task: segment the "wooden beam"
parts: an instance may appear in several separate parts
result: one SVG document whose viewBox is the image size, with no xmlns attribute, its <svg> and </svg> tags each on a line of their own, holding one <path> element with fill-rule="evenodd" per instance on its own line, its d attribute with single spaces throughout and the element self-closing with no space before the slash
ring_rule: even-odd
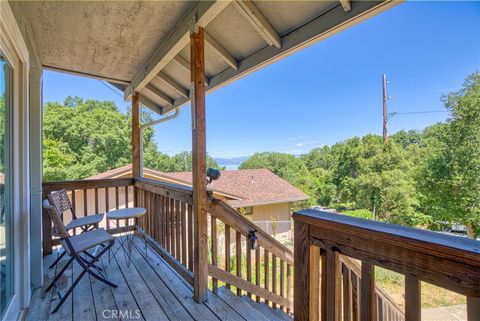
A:
<svg viewBox="0 0 480 321">
<path fill-rule="evenodd" d="M 189 91 L 165 74 L 161 72 L 155 77 L 158 79 L 168 86 L 170 88 L 182 96 L 186 98 L 190 97 L 189 96 Z"/>
<path fill-rule="evenodd" d="M 140 155 L 140 115 L 139 96 L 138 92 L 134 92 L 132 99 L 132 130 L 131 134 L 132 156 L 132 176 L 135 178 L 140 176 L 141 171 L 140 166 L 141 166 Z"/>
<path fill-rule="evenodd" d="M 340 2 L 345 12 L 347 12 L 351 11 L 351 0 L 340 0 Z"/>
<path fill-rule="evenodd" d="M 162 102 L 162 104 L 166 105 L 170 107 L 173 106 L 173 99 L 161 91 L 157 88 L 150 84 L 147 84 L 143 89 L 142 91 L 148 91 L 152 94 L 156 96 L 156 98 Z"/>
<path fill-rule="evenodd" d="M 209 46 L 214 51 L 231 67 L 236 70 L 238 70 L 238 63 L 236 59 L 221 45 L 213 38 L 207 33 L 205 33 L 205 40 L 206 42 Z"/>
<path fill-rule="evenodd" d="M 139 90 L 144 87 L 189 43 L 189 35 L 191 30 L 196 26 L 204 27 L 230 3 L 229 1 L 197 1 L 175 25 L 174 29 L 165 40 L 162 41 L 159 47 L 157 47 L 149 59 L 140 67 L 138 72 L 134 77 L 130 85 L 125 89 L 124 93 L 125 99 L 130 99 L 131 93 L 135 90 Z"/>
<path fill-rule="evenodd" d="M 238 0 L 234 2 L 236 7 L 245 17 L 270 46 L 274 46 L 277 48 L 281 48 L 281 39 L 279 35 L 267 19 L 263 15 L 258 9 L 252 1 L 248 0 Z"/>
<path fill-rule="evenodd" d="M 196 302 L 204 302 L 208 296 L 208 255 L 207 212 L 208 201 L 207 191 L 206 168 L 206 137 L 205 104 L 205 85 L 204 80 L 205 70 L 204 47 L 204 29 L 201 27 L 197 27 L 195 32 L 191 34 L 190 44 L 192 97 L 192 165 L 193 208 L 194 216 L 194 230 L 195 234 L 194 241 L 194 298 Z"/>
<path fill-rule="evenodd" d="M 156 103 L 149 99 L 144 95 L 139 95 L 139 100 L 142 105 L 148 108 L 158 114 L 162 115 L 163 113 L 163 108 L 157 103 Z"/>
</svg>

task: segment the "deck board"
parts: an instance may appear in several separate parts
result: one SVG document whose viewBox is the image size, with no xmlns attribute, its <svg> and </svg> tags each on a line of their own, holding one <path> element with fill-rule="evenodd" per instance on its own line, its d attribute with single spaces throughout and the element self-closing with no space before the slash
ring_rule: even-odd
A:
<svg viewBox="0 0 480 321">
<path fill-rule="evenodd" d="M 26 315 L 25 321 L 39 321 L 116 320 L 121 318 L 112 318 L 111 311 L 130 311 L 131 316 L 138 310 L 141 315 L 136 320 L 155 321 L 159 320 L 178 321 L 213 321 L 217 320 L 244 321 L 244 318 L 215 294 L 209 291 L 209 301 L 198 305 L 193 299 L 193 288 L 175 272 L 156 252 L 149 248 L 147 258 L 145 256 L 145 249 L 140 240 L 136 240 L 131 256 L 132 263 L 127 267 L 122 247 L 110 261 L 106 253 L 98 265 L 103 268 L 108 279 L 117 284 L 118 288 L 112 288 L 90 276 L 85 276 L 58 312 L 53 315 L 51 312 L 59 300 L 55 292 L 51 291 L 44 293 L 44 289 L 57 272 L 67 261 L 67 257 L 63 258 L 55 268 L 48 269 L 48 265 L 52 263 L 58 254 L 58 250 L 44 258 L 44 286 L 35 290 L 33 294 L 31 303 Z M 82 270 L 78 264 L 74 263 L 61 278 L 58 284 L 63 294 L 72 283 L 73 279 Z M 119 247 L 118 239 L 115 246 Z"/>
</svg>

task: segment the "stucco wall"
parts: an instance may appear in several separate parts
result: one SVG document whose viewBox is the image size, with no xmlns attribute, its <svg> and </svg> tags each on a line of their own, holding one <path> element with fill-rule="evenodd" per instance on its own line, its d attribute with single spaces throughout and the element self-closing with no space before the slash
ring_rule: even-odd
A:
<svg viewBox="0 0 480 321">
<path fill-rule="evenodd" d="M 261 206 L 256 206 L 252 208 L 252 220 L 260 227 L 266 231 L 270 234 L 275 234 L 274 231 L 276 228 L 276 234 L 284 233 L 289 231 L 291 227 L 291 203 L 287 202 L 288 203 L 282 203 L 265 205 Z M 276 223 L 272 223 L 272 221 L 277 221 Z"/>
</svg>

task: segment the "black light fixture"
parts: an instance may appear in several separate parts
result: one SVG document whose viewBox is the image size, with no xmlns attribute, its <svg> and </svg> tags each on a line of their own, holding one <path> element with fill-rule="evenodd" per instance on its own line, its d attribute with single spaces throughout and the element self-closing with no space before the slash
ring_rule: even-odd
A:
<svg viewBox="0 0 480 321">
<path fill-rule="evenodd" d="M 257 247 L 257 241 L 258 239 L 257 234 L 257 230 L 255 229 L 250 231 L 249 231 L 247 236 L 248 242 L 249 250 L 255 250 Z"/>
<path fill-rule="evenodd" d="M 213 168 L 208 168 L 206 174 L 208 180 L 208 184 L 211 184 L 214 180 L 218 180 L 220 178 L 221 174 L 222 173 L 218 170 Z"/>
</svg>

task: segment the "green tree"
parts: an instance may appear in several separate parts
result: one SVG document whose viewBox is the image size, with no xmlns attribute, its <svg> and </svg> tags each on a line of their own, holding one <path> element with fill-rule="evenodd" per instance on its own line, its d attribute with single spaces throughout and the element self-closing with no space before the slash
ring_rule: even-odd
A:
<svg viewBox="0 0 480 321">
<path fill-rule="evenodd" d="M 107 101 L 86 100 L 76 97 L 67 97 L 63 104 L 55 103 L 47 103 L 44 108 L 43 118 L 44 180 L 80 179 L 131 163 L 131 115 L 121 113 L 113 102 Z M 161 170 L 168 156 L 161 154 L 153 140 L 153 131 L 149 129 L 144 132 L 144 152 L 145 166 Z M 147 121 L 152 117 L 147 113 L 143 112 L 141 121 Z"/>
<path fill-rule="evenodd" d="M 467 227 L 467 235 L 472 238 L 479 234 L 480 226 L 480 73 L 476 72 L 467 78 L 462 89 L 456 92 L 451 93 L 443 98 L 444 104 L 452 115 L 443 128 L 437 128 L 433 135 L 437 138 L 437 142 L 431 147 L 430 154 L 423 169 L 420 173 L 419 186 L 422 193 L 421 202 L 425 212 L 438 219 L 463 224 Z"/>
</svg>

